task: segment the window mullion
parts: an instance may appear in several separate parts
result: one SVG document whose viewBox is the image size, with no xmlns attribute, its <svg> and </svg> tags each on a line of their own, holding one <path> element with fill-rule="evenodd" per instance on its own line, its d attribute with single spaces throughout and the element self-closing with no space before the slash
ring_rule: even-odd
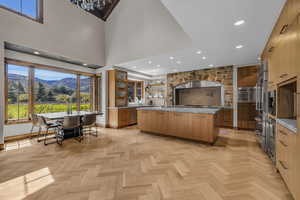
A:
<svg viewBox="0 0 300 200">
<path fill-rule="evenodd" d="M 35 75 L 35 71 L 34 67 L 29 67 L 29 73 L 28 90 L 28 97 L 29 95 L 28 102 L 28 109 L 29 117 L 31 120 L 31 114 L 35 113 L 34 112 L 34 85 Z"/>
<path fill-rule="evenodd" d="M 77 98 L 76 96 L 77 110 L 78 111 L 80 111 L 80 76 L 78 73 L 77 77 L 77 81 L 76 94 Z"/>
</svg>

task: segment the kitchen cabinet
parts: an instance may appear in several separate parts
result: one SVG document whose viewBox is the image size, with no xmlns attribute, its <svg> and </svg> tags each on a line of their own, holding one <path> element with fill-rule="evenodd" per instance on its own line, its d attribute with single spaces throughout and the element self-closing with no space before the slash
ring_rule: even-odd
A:
<svg viewBox="0 0 300 200">
<path fill-rule="evenodd" d="M 109 107 L 126 107 L 128 104 L 128 94 L 127 76 L 127 72 L 122 71 L 118 70 L 109 70 L 108 73 L 108 80 L 109 78 L 108 87 L 108 94 L 109 98 L 108 103 Z"/>
<path fill-rule="evenodd" d="M 297 76 L 296 74 L 300 72 L 299 65 L 298 53 L 300 49 L 300 45 L 299 30 L 300 32 L 299 23 L 299 16 L 296 12 L 299 8 L 299 1 L 288 0 L 282 12 L 274 29 L 269 43 L 273 42 L 272 43 L 272 51 L 264 54 L 269 55 L 264 59 L 268 60 L 269 81 L 269 85 L 281 83 Z M 264 50 L 267 51 L 267 49 Z"/>
<path fill-rule="evenodd" d="M 297 135 L 293 132 L 284 127 L 277 123 L 276 151 L 277 158 L 276 165 L 276 166 L 281 175 L 290 191 L 294 197 L 296 197 L 298 190 L 299 185 L 299 180 L 297 180 L 297 171 L 298 173 L 297 166 L 297 152 L 296 143 Z"/>
<path fill-rule="evenodd" d="M 164 135 L 172 136 L 206 142 L 213 143 L 217 138 L 219 130 L 217 122 L 219 113 L 213 114 L 196 114 L 192 113 L 172 112 L 160 111 L 142 110 L 138 110 L 138 126 L 140 130 L 145 132 L 156 133 Z"/>
<path fill-rule="evenodd" d="M 135 124 L 137 123 L 137 112 L 136 108 L 109 108 L 108 111 L 108 126 L 112 128 L 120 128 Z"/>
<path fill-rule="evenodd" d="M 238 103 L 238 128 L 243 129 L 249 129 L 254 130 L 256 126 L 256 124 L 255 117 L 257 116 L 256 105 L 255 103 Z"/>
<path fill-rule="evenodd" d="M 244 87 L 255 87 L 256 83 L 257 83 L 257 79 L 258 67 L 256 66 L 245 66 L 247 67 L 242 67 L 238 68 L 237 75 L 237 84 L 239 88 Z"/>
<path fill-rule="evenodd" d="M 224 108 L 220 110 L 218 117 L 218 123 L 219 127 L 225 127 L 232 128 L 233 126 L 233 109 L 229 108 Z"/>
</svg>

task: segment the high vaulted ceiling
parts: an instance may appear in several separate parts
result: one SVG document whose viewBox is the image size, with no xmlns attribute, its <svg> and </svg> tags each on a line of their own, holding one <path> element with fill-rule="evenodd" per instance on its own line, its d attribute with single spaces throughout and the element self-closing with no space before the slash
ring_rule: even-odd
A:
<svg viewBox="0 0 300 200">
<path fill-rule="evenodd" d="M 169 52 L 163 55 L 145 58 L 140 60 L 132 61 L 119 64 L 123 67 L 153 75 L 159 75 L 173 72 L 230 65 L 244 65 L 256 63 L 269 37 L 284 4 L 286 0 L 228 0 L 224 1 L 220 0 L 190 0 L 186 1 L 170 0 L 160 0 L 163 4 L 183 29 L 194 42 L 192 47 L 174 52 Z M 246 22 L 238 27 L 233 24 L 241 19 Z M 243 48 L 235 48 L 240 44 Z"/>
</svg>

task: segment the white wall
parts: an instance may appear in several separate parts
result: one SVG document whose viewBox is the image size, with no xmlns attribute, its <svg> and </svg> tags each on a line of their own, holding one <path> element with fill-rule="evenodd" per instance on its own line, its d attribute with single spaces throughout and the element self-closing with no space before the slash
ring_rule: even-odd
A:
<svg viewBox="0 0 300 200">
<path fill-rule="evenodd" d="M 105 65 L 105 39 L 104 22 L 100 19 L 76 7 L 67 0 L 44 0 L 44 23 L 42 24 L 18 15 L 4 9 L 0 9 L 0 84 L 0 95 L 4 98 L 4 42 L 8 42 L 22 46 L 34 49 L 51 54 L 66 57 L 75 60 L 90 64 Z M 0 144 L 3 143 L 3 139 L 4 135 L 15 135 L 30 131 L 30 124 L 6 126 L 3 129 L 4 113 L 4 99 L 0 99 Z M 60 65 L 55 61 L 46 61 L 37 57 L 32 57 L 32 61 L 43 64 L 63 66 L 63 68 L 93 72 L 89 69 L 83 68 L 77 66 L 66 64 Z M 5 53 L 10 56 L 17 56 L 10 52 Z M 22 59 L 26 60 L 28 57 L 22 54 Z"/>
<path fill-rule="evenodd" d="M 23 46 L 61 56 L 92 64 L 105 65 L 105 45 L 104 38 L 105 34 L 104 27 L 104 22 L 100 19 L 78 8 L 69 2 L 69 0 L 44 0 L 44 23 L 41 24 L 8 11 L 0 8 L 0 41 L 6 41 Z"/>
<path fill-rule="evenodd" d="M 5 70 L 4 66 L 4 62 L 0 62 L 0 144 L 3 144 L 4 142 L 4 132 L 3 128 L 4 124 L 4 104 L 5 106 L 4 89 L 5 82 L 4 75 Z M 4 43 L 0 41 L 0 61 L 3 61 L 4 59 Z"/>
<path fill-rule="evenodd" d="M 164 53 L 171 52 L 191 46 L 192 42 L 188 35 L 187 35 L 169 12 L 163 5 L 160 0 L 121 0 L 105 24 L 106 62 L 107 65 L 114 65 L 134 60 L 146 58 L 152 56 L 160 55 Z"/>
</svg>

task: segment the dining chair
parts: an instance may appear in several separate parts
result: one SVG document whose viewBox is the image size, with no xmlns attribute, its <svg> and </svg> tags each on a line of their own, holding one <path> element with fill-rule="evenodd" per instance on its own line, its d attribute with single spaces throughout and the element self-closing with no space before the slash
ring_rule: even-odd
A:
<svg viewBox="0 0 300 200">
<path fill-rule="evenodd" d="M 37 137 L 39 138 L 41 130 L 41 126 L 39 122 L 37 114 L 31 114 L 32 127 L 30 133 L 30 137 L 32 140 L 33 136 L 33 132 L 34 128 L 38 128 L 38 130 Z"/>
<path fill-rule="evenodd" d="M 38 121 L 41 127 L 41 131 L 43 128 L 47 130 L 46 131 L 44 134 L 44 145 L 45 145 L 49 144 L 45 141 L 47 141 L 47 135 L 49 134 L 49 130 L 52 129 L 56 130 L 54 132 L 55 135 L 57 132 L 58 124 L 56 123 L 51 122 L 51 123 L 46 121 L 46 119 L 42 116 L 38 116 Z M 40 141 L 38 136 L 38 142 L 42 141 L 41 140 Z"/>
<path fill-rule="evenodd" d="M 56 136 L 57 140 L 57 143 L 61 145 L 64 139 L 64 132 L 65 130 L 69 130 L 73 129 L 74 137 L 76 137 L 75 132 L 76 129 L 78 132 L 78 137 L 81 142 L 81 127 L 80 116 L 65 116 L 63 121 L 58 127 L 58 131 Z"/>
<path fill-rule="evenodd" d="M 98 135 L 98 133 L 96 125 L 96 116 L 98 115 L 94 114 L 87 114 L 89 115 L 84 115 L 82 119 L 82 124 L 81 124 L 83 132 L 84 133 L 88 133 L 92 135 L 97 137 Z M 92 127 L 95 127 L 96 129 L 96 131 L 92 132 Z M 88 132 L 85 131 L 89 130 L 88 131 Z M 93 134 L 94 133 L 96 134 Z"/>
</svg>

